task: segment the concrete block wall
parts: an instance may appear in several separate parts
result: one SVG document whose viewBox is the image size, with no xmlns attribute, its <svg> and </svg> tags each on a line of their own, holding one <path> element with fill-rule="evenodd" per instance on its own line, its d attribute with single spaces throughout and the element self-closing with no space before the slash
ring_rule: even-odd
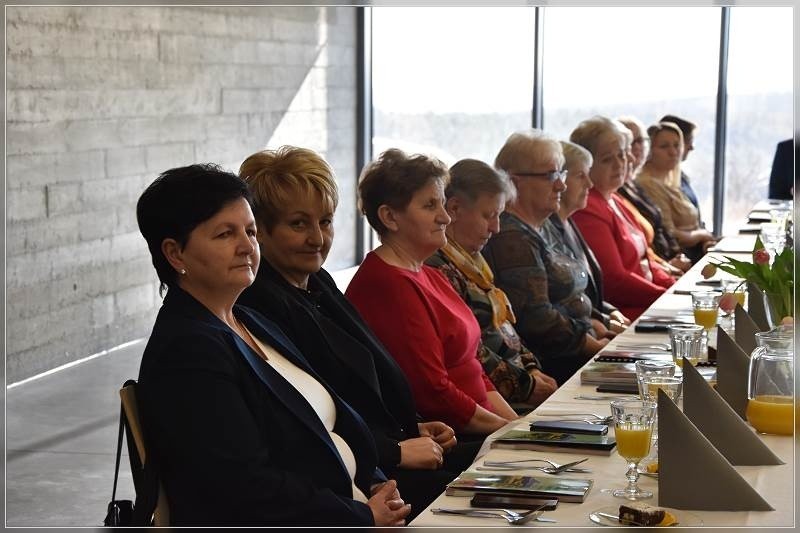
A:
<svg viewBox="0 0 800 533">
<path fill-rule="evenodd" d="M 343 196 L 336 220 L 336 240 L 327 265 L 334 269 L 353 265 L 355 225 L 355 79 L 356 9 L 347 7 L 289 7 L 7 6 L 6 11 L 7 66 L 6 209 L 7 383 L 12 383 L 51 368 L 149 334 L 159 303 L 156 277 L 135 220 L 135 201 L 146 186 L 164 169 L 195 162 L 215 162 L 235 171 L 246 156 L 262 148 L 293 144 L 319 150 L 336 170 Z"/>
</svg>

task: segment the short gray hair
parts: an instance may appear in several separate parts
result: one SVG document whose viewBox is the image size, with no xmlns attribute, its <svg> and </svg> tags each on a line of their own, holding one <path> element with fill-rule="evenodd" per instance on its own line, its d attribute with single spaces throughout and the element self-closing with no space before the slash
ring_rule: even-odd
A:
<svg viewBox="0 0 800 533">
<path fill-rule="evenodd" d="M 507 202 L 516 198 L 516 191 L 505 172 L 501 170 L 497 170 L 482 161 L 474 159 L 462 159 L 449 168 L 450 181 L 445 190 L 445 194 L 448 199 L 454 196 L 461 196 L 474 203 L 482 193 L 492 195 L 503 194 Z"/>
<path fill-rule="evenodd" d="M 495 160 L 495 168 L 503 170 L 510 174 L 524 170 L 525 163 L 531 159 L 539 161 L 555 155 L 559 168 L 563 167 L 564 157 L 561 146 L 558 140 L 541 130 L 531 129 L 515 132 L 510 135 L 498 153 Z"/>
<path fill-rule="evenodd" d="M 561 143 L 565 159 L 564 167 L 568 169 L 577 164 L 583 164 L 590 168 L 593 163 L 593 155 L 584 147 L 572 142 L 562 140 Z"/>
</svg>

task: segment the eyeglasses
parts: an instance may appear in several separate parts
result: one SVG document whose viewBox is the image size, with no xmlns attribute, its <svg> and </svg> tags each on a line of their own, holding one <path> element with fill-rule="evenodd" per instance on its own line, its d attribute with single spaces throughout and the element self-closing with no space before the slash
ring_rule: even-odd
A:
<svg viewBox="0 0 800 533">
<path fill-rule="evenodd" d="M 567 176 L 568 172 L 567 170 L 554 170 L 552 171 L 535 173 L 533 172 L 512 172 L 511 174 L 522 177 L 546 177 L 551 184 L 557 180 L 565 181 Z"/>
</svg>

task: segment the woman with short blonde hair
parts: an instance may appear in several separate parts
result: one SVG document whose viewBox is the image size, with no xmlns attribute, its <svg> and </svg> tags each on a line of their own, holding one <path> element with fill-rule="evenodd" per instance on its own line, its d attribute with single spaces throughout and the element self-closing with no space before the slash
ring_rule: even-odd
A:
<svg viewBox="0 0 800 533">
<path fill-rule="evenodd" d="M 453 429 L 437 420 L 419 421 L 409 384 L 402 371 L 358 313 L 344 297 L 323 265 L 333 240 L 333 221 L 337 195 L 333 172 L 323 158 L 311 150 L 286 146 L 274 150 L 265 150 L 252 155 L 242 164 L 241 171 L 252 191 L 259 221 L 270 221 L 257 231 L 263 260 L 254 283 L 243 292 L 240 303 L 257 310 L 275 322 L 303 353 L 317 372 L 364 420 L 372 433 L 381 470 L 396 481 L 405 501 L 413 506 L 408 520 L 428 506 L 453 478 L 473 461 L 477 450 L 473 443 L 457 443 Z"/>
<path fill-rule="evenodd" d="M 333 171 L 326 161 L 312 150 L 287 145 L 274 150 L 263 150 L 248 157 L 240 166 L 239 174 L 247 183 L 254 197 L 254 214 L 259 222 L 268 228 L 273 225 L 291 197 L 299 192 L 307 194 L 319 193 L 323 202 L 330 211 L 335 211 L 338 204 L 338 190 Z"/>
</svg>

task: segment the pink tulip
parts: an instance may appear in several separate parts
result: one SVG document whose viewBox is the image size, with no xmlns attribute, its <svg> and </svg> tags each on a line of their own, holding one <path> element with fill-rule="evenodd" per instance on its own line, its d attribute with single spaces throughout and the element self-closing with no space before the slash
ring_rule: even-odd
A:
<svg viewBox="0 0 800 533">
<path fill-rule="evenodd" d="M 702 275 L 704 279 L 708 279 L 712 277 L 716 274 L 717 270 L 717 265 L 710 263 L 706 264 L 701 271 L 701 275 Z"/>
<path fill-rule="evenodd" d="M 759 265 L 765 265 L 769 263 L 770 259 L 770 254 L 764 248 L 754 251 L 753 255 L 755 263 Z"/>
</svg>

